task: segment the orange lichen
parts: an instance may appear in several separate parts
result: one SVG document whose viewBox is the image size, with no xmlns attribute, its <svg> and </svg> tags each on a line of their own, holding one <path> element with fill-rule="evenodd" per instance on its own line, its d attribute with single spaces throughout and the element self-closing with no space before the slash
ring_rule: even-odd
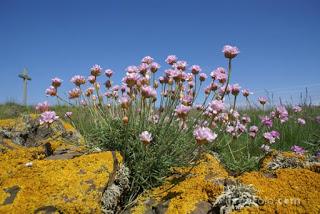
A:
<svg viewBox="0 0 320 214">
<path fill-rule="evenodd" d="M 0 204 L 4 202 L 9 195 L 4 190 L 17 185 L 20 189 L 13 202 L 6 205 L 0 205 L 0 214 L 1 213 L 33 213 L 36 209 L 47 206 L 52 206 L 65 213 L 101 213 L 100 200 L 103 189 L 108 181 L 109 174 L 113 169 L 113 156 L 111 152 L 94 153 L 66 160 L 45 160 L 43 154 L 43 146 L 30 148 L 19 147 L 12 150 L 8 150 L 0 155 L 1 170 L 0 171 Z M 52 143 L 54 148 L 61 147 L 62 142 L 57 141 Z M 32 161 L 32 166 L 28 168 L 25 164 Z M 117 157 L 120 162 L 122 161 L 120 154 L 117 153 Z"/>
<path fill-rule="evenodd" d="M 266 203 L 263 206 L 247 208 L 240 211 L 242 213 L 320 213 L 320 174 L 306 169 L 280 169 L 276 171 L 276 178 L 267 177 L 261 172 L 254 172 L 246 173 L 239 178 L 244 184 L 252 184 L 257 191 L 257 195 Z"/>
<path fill-rule="evenodd" d="M 198 202 L 203 201 L 213 200 L 223 191 L 223 187 L 213 182 L 214 179 L 220 178 L 224 178 L 228 176 L 227 172 L 213 156 L 206 154 L 198 165 L 193 168 L 188 176 L 183 180 L 174 186 L 172 186 L 176 177 L 170 177 L 165 184 L 148 192 L 142 196 L 138 201 L 138 205 L 131 211 L 135 214 L 145 213 L 144 212 L 146 209 L 144 202 L 146 199 L 151 198 L 158 203 L 166 199 L 170 199 L 169 205 L 166 214 L 184 214 L 191 213 L 195 209 Z M 190 167 L 184 167 L 182 168 L 176 168 L 174 171 L 181 175 L 182 175 L 190 171 Z"/>
</svg>

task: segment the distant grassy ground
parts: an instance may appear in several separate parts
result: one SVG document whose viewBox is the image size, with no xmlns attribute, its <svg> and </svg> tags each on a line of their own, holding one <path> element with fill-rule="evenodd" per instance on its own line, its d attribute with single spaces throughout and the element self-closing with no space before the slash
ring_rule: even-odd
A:
<svg viewBox="0 0 320 214">
<path fill-rule="evenodd" d="M 274 122 L 272 129 L 280 132 L 281 136 L 279 140 L 272 147 L 272 148 L 283 151 L 288 151 L 294 145 L 298 145 L 303 147 L 311 153 L 319 151 L 320 147 L 320 124 L 316 122 L 315 118 L 320 115 L 320 106 L 313 106 L 303 105 L 303 111 L 283 125 L 278 122 Z M 234 154 L 236 161 L 234 161 L 227 146 L 226 147 L 227 142 L 221 141 L 219 144 L 215 143 L 210 149 L 218 153 L 223 162 L 228 169 L 236 173 L 240 173 L 245 171 L 257 169 L 259 161 L 264 155 L 260 148 L 264 141 L 261 137 L 253 140 L 247 145 L 247 136 L 241 136 L 239 140 L 230 144 L 232 150 Z M 8 102 L 0 105 L 0 119 L 13 118 L 17 117 L 23 113 L 36 113 L 35 108 L 31 106 L 25 107 L 12 102 Z M 81 109 L 64 106 L 55 106 L 51 108 L 63 119 L 65 112 L 69 111 L 73 112 L 74 123 L 83 130 L 87 130 L 90 129 L 90 121 L 84 124 L 83 122 L 80 125 L 79 121 L 84 121 L 87 113 L 83 112 Z M 241 113 L 250 116 L 251 120 L 250 125 L 259 124 L 260 116 L 266 115 L 270 112 L 266 112 L 256 109 L 252 109 L 248 110 L 242 110 Z M 298 116 L 306 120 L 306 124 L 302 126 L 296 123 Z M 290 116 L 295 115 L 288 106 Z M 90 132 L 87 131 L 82 133 L 85 135 Z"/>
</svg>

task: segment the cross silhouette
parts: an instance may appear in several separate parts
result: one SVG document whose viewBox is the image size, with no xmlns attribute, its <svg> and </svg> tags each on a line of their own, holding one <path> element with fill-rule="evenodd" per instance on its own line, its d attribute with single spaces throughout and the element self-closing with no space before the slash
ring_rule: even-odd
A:
<svg viewBox="0 0 320 214">
<path fill-rule="evenodd" d="M 31 81 L 31 77 L 28 76 L 28 72 L 26 68 L 24 68 L 23 72 L 20 74 L 18 76 L 23 79 L 23 102 L 26 107 L 27 105 L 27 81 Z"/>
</svg>

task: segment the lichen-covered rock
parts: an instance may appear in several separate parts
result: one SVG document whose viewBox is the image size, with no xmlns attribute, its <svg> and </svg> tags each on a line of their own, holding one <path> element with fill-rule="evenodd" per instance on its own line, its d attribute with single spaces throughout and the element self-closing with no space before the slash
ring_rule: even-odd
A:
<svg viewBox="0 0 320 214">
<path fill-rule="evenodd" d="M 207 212 L 212 208 L 209 204 L 213 204 L 217 196 L 221 194 L 223 190 L 223 184 L 214 181 L 228 177 L 228 173 L 220 164 L 218 160 L 211 155 L 206 154 L 199 164 L 190 170 L 190 167 L 184 168 L 178 168 L 174 170 L 176 174 L 170 177 L 165 183 L 165 184 L 146 193 L 139 197 L 137 205 L 130 211 L 134 214 L 153 213 L 182 214 L 189 214 L 187 213 L 198 214 Z"/>
<path fill-rule="evenodd" d="M 0 153 L 0 161 L 1 165 L 0 172 L 0 213 L 97 213 L 101 213 L 101 199 L 110 175 L 114 169 L 114 158 L 116 157 L 118 163 L 123 163 L 120 154 L 115 152 L 104 152 L 88 154 L 82 154 L 86 152 L 85 147 L 78 147 L 59 141 L 51 141 L 51 145 L 53 152 L 52 157 L 58 156 L 61 158 L 47 158 L 44 152 L 43 146 L 33 147 L 28 147 L 18 146 L 8 140 L 0 144 L 6 150 Z M 74 156 L 68 154 L 77 152 L 79 154 Z M 62 158 L 63 154 L 67 155 Z"/>
<path fill-rule="evenodd" d="M 246 208 L 240 211 L 240 213 L 277 213 L 282 214 L 291 213 L 320 213 L 320 174 L 307 169 L 299 168 L 294 169 L 290 168 L 285 169 L 280 169 L 276 170 L 274 178 L 266 177 L 264 172 L 252 172 L 243 174 L 240 178 L 240 181 L 245 184 L 252 185 L 256 189 L 258 197 L 261 199 L 260 204 L 262 206 L 256 207 Z"/>
<path fill-rule="evenodd" d="M 59 138 L 78 145 L 82 145 L 84 142 L 83 138 L 76 129 L 69 124 L 61 120 L 56 121 L 49 126 L 45 124 L 40 126 L 38 115 L 30 114 L 32 115 L 24 115 L 18 118 L 12 119 L 8 119 L 0 120 L 0 138 L 11 139 L 13 143 L 27 147 L 38 146 L 43 144 L 49 139 L 55 138 L 53 139 Z"/>
</svg>

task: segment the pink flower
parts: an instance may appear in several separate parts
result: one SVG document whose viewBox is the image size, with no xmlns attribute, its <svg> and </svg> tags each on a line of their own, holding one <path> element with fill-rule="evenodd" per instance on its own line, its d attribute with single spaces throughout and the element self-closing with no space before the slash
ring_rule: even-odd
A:
<svg viewBox="0 0 320 214">
<path fill-rule="evenodd" d="M 295 145 L 291 147 L 291 150 L 297 154 L 302 155 L 306 152 L 304 148 L 296 145 Z"/>
<path fill-rule="evenodd" d="M 90 88 L 87 88 L 85 95 L 89 97 L 90 96 L 93 94 L 95 89 L 92 87 L 88 87 Z"/>
<path fill-rule="evenodd" d="M 247 89 L 243 89 L 242 92 L 243 96 L 246 97 L 247 97 L 251 94 L 253 93 L 251 92 Z"/>
<path fill-rule="evenodd" d="M 128 87 L 130 87 L 134 86 L 137 82 L 139 78 L 139 75 L 136 73 L 127 73 L 127 75 L 123 78 L 123 82 L 126 84 L 127 84 Z"/>
<path fill-rule="evenodd" d="M 95 76 L 99 76 L 101 73 L 102 68 L 101 67 L 101 66 L 96 64 L 90 69 L 91 71 L 91 75 Z"/>
<path fill-rule="evenodd" d="M 261 105 L 265 105 L 267 101 L 268 101 L 266 97 L 259 97 L 258 99 Z"/>
<path fill-rule="evenodd" d="M 153 138 L 152 139 L 152 134 L 147 131 L 143 131 L 139 136 L 141 142 L 146 145 L 150 143 L 151 142 Z"/>
<path fill-rule="evenodd" d="M 177 57 L 174 55 L 169 55 L 166 59 L 165 61 L 167 61 L 165 62 L 169 64 L 172 65 L 177 62 Z"/>
<path fill-rule="evenodd" d="M 158 63 L 154 62 L 150 65 L 150 68 L 151 72 L 155 73 L 160 67 L 160 65 Z"/>
<path fill-rule="evenodd" d="M 88 81 L 92 84 L 94 84 L 96 80 L 96 77 L 91 75 L 88 77 Z"/>
<path fill-rule="evenodd" d="M 190 106 L 186 106 L 182 104 L 178 106 L 177 106 L 175 110 L 176 115 L 180 118 L 185 119 L 187 115 L 191 109 L 191 107 Z"/>
<path fill-rule="evenodd" d="M 145 75 L 146 74 L 149 67 L 149 65 L 145 63 L 143 63 L 139 66 L 138 70 L 139 69 L 140 74 Z"/>
<path fill-rule="evenodd" d="M 238 48 L 234 46 L 226 45 L 223 48 L 222 52 L 223 52 L 225 57 L 231 59 L 237 56 L 240 52 Z"/>
<path fill-rule="evenodd" d="M 241 121 L 241 123 L 245 125 L 251 122 L 251 120 L 249 116 L 242 116 Z"/>
<path fill-rule="evenodd" d="M 212 109 L 212 113 L 215 114 L 217 114 L 221 112 L 225 109 L 225 106 L 222 100 L 214 100 L 210 103 L 209 104 L 210 108 Z"/>
<path fill-rule="evenodd" d="M 150 97 L 155 98 L 156 98 L 157 94 L 156 90 L 150 86 L 143 86 L 141 89 L 141 93 L 143 97 L 148 98 L 152 98 Z"/>
<path fill-rule="evenodd" d="M 192 104 L 193 98 L 191 95 L 184 95 L 181 100 L 181 102 L 185 105 L 190 106 Z"/>
<path fill-rule="evenodd" d="M 210 87 L 212 91 L 216 91 L 218 89 L 218 85 L 217 84 L 213 82 L 213 83 L 210 84 Z"/>
<path fill-rule="evenodd" d="M 129 105 L 130 99 L 128 96 L 122 96 L 121 98 L 120 96 L 119 102 L 122 108 L 127 109 Z"/>
<path fill-rule="evenodd" d="M 255 138 L 259 129 L 258 128 L 257 126 L 251 126 L 249 129 L 249 135 L 251 138 Z"/>
<path fill-rule="evenodd" d="M 231 90 L 231 94 L 234 94 L 232 95 L 237 96 L 239 94 L 241 86 L 240 88 L 239 84 L 235 84 L 230 86 Z"/>
<path fill-rule="evenodd" d="M 153 58 L 149 56 L 145 56 L 141 61 L 141 63 L 145 63 L 149 65 L 155 60 Z"/>
<path fill-rule="evenodd" d="M 42 102 L 44 103 L 38 103 L 36 107 L 36 110 L 40 111 L 42 113 L 49 110 L 49 103 L 46 101 Z"/>
<path fill-rule="evenodd" d="M 184 71 L 186 69 L 187 63 L 186 61 L 177 61 L 175 65 L 175 69 L 176 68 L 179 70 Z"/>
<path fill-rule="evenodd" d="M 53 86 L 49 86 L 51 87 L 47 88 L 45 92 L 47 96 L 56 96 L 57 94 L 57 89 Z"/>
<path fill-rule="evenodd" d="M 192 64 L 191 69 L 192 74 L 196 75 L 197 74 L 200 72 L 201 72 L 202 69 L 201 68 L 199 65 L 193 65 Z"/>
<path fill-rule="evenodd" d="M 106 71 L 105 69 L 105 75 L 109 78 L 112 76 L 113 72 L 111 69 L 107 69 Z"/>
<path fill-rule="evenodd" d="M 297 105 L 298 106 L 295 106 L 292 108 L 295 113 L 301 112 L 302 110 L 302 108 L 301 107 Z"/>
<path fill-rule="evenodd" d="M 52 86 L 56 88 L 60 87 L 62 83 L 62 80 L 56 77 L 52 79 Z"/>
<path fill-rule="evenodd" d="M 223 84 L 224 83 L 225 83 L 228 77 L 224 68 L 222 67 L 218 67 L 216 70 L 212 71 L 210 75 L 214 80 L 218 80 L 219 82 Z"/>
<path fill-rule="evenodd" d="M 263 136 L 265 139 L 266 140 L 271 144 L 275 143 L 275 140 L 280 138 L 280 133 L 276 131 L 272 130 L 274 131 L 264 133 Z"/>
<path fill-rule="evenodd" d="M 266 116 L 265 116 L 261 118 L 261 123 L 266 126 L 270 128 L 272 127 L 273 123 L 272 119 L 270 117 Z"/>
<path fill-rule="evenodd" d="M 203 144 L 214 141 L 217 137 L 217 134 L 213 133 L 210 128 L 204 127 L 199 127 L 194 130 L 193 134 L 198 144 Z"/>
<path fill-rule="evenodd" d="M 66 118 L 71 118 L 71 117 L 73 113 L 71 112 L 66 112 L 65 115 Z"/>
<path fill-rule="evenodd" d="M 131 65 L 133 66 L 128 66 L 126 69 L 127 72 L 130 73 L 137 73 L 139 70 L 137 66 Z"/>
<path fill-rule="evenodd" d="M 320 115 L 318 116 L 315 117 L 316 122 L 320 124 Z"/>
<path fill-rule="evenodd" d="M 283 123 L 287 121 L 288 121 L 288 112 L 284 106 L 278 106 L 276 109 L 276 115 L 280 120 L 281 123 Z"/>
<path fill-rule="evenodd" d="M 113 85 L 112 84 L 109 78 L 108 80 L 106 80 L 105 84 L 106 88 L 110 89 L 109 88 Z"/>
<path fill-rule="evenodd" d="M 82 86 L 80 85 L 85 84 L 86 80 L 84 76 L 76 75 L 73 77 L 72 76 L 71 82 L 75 84 L 77 86 Z"/>
<path fill-rule="evenodd" d="M 41 114 L 39 119 L 40 125 L 45 124 L 43 123 L 49 124 L 53 123 L 55 121 L 59 118 L 54 111 L 46 111 Z"/>
<path fill-rule="evenodd" d="M 81 90 L 79 88 L 75 88 L 73 89 L 68 92 L 69 96 L 69 99 L 72 99 L 79 98 L 81 94 Z"/>
<path fill-rule="evenodd" d="M 205 81 L 207 79 L 207 75 L 204 73 L 200 73 L 199 77 L 200 81 Z"/>
<path fill-rule="evenodd" d="M 261 144 L 263 145 L 260 147 L 262 151 L 266 152 L 266 153 L 271 151 L 270 146 L 265 144 Z"/>
<path fill-rule="evenodd" d="M 298 118 L 297 121 L 299 125 L 305 125 L 306 123 L 306 121 L 304 119 L 300 118 Z"/>
</svg>

